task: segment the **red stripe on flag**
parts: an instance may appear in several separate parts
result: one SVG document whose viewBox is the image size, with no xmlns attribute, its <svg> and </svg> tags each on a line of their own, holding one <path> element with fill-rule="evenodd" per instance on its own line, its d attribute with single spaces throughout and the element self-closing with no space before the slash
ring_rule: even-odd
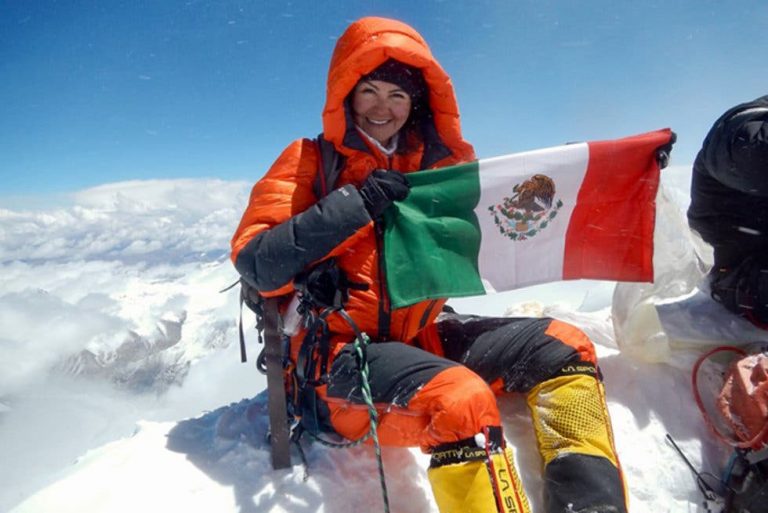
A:
<svg viewBox="0 0 768 513">
<path fill-rule="evenodd" d="M 562 279 L 599 279 L 621 281 L 653 281 L 653 239 L 655 219 L 655 200 L 659 182 L 659 168 L 655 157 L 656 149 L 670 141 L 672 132 L 668 128 L 613 141 L 589 142 L 589 160 L 587 172 L 579 192 L 576 206 L 567 229 Z"/>
</svg>

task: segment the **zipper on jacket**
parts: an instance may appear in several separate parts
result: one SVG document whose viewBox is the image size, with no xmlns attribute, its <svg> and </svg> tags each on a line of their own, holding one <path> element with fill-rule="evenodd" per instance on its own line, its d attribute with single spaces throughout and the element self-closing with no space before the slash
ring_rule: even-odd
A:
<svg viewBox="0 0 768 513">
<path fill-rule="evenodd" d="M 375 220 L 374 222 L 378 260 L 379 290 L 380 302 L 379 300 L 378 325 L 378 337 L 380 341 L 386 341 L 389 339 L 391 330 L 391 306 L 386 283 L 386 268 L 385 263 L 383 235 L 384 231 L 383 226 L 383 220 Z M 391 155 L 387 155 L 387 169 L 392 171 L 393 160 Z"/>
<path fill-rule="evenodd" d="M 429 304 L 421 316 L 420 321 L 418 327 L 418 331 L 421 331 L 425 326 L 429 317 L 437 302 L 437 299 L 432 299 Z"/>
<path fill-rule="evenodd" d="M 386 285 L 386 281 L 385 260 L 383 248 L 383 230 L 381 222 L 375 220 L 374 224 L 375 228 L 377 252 L 378 256 L 379 299 L 378 318 L 378 339 L 381 341 L 387 341 L 390 335 L 391 313 L 390 302 Z"/>
</svg>

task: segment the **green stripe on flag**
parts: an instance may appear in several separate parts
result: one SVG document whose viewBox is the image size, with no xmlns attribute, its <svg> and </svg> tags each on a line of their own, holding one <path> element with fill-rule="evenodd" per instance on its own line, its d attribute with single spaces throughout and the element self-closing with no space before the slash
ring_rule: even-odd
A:
<svg viewBox="0 0 768 513">
<path fill-rule="evenodd" d="M 399 308 L 426 299 L 484 294 L 485 290 L 479 277 L 477 258 L 481 239 L 479 225 L 474 211 L 480 197 L 477 161 L 473 163 L 407 174 L 412 189 L 405 201 L 397 203 L 387 211 L 385 218 L 384 253 L 388 289 L 392 307 Z"/>
</svg>

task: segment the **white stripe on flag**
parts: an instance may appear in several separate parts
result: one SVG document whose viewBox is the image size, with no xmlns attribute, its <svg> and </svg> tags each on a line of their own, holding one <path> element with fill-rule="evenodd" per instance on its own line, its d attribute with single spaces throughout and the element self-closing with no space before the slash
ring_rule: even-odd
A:
<svg viewBox="0 0 768 513">
<path fill-rule="evenodd" d="M 479 161 L 480 199 L 476 211 L 482 237 L 478 260 L 480 275 L 486 291 L 507 290 L 549 281 L 558 280 L 562 277 L 564 248 L 569 220 L 574 209 L 580 186 L 586 173 L 589 160 L 589 148 L 587 143 L 580 143 Z M 547 175 L 555 184 L 556 190 L 552 207 L 544 217 L 548 217 L 553 210 L 557 213 L 542 229 L 540 220 L 528 223 L 529 228 L 518 231 L 508 219 L 502 228 L 511 233 L 518 239 L 512 240 L 509 234 L 501 232 L 489 207 L 503 205 L 504 201 L 514 196 L 513 188 L 537 174 Z M 562 207 L 555 206 L 562 201 Z"/>
</svg>

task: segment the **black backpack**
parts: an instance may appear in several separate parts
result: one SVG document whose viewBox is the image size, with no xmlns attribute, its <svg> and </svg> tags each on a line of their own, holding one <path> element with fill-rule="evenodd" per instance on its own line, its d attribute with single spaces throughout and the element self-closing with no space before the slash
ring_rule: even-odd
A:
<svg viewBox="0 0 768 513">
<path fill-rule="evenodd" d="M 281 332 L 278 304 L 279 298 L 266 299 L 242 278 L 223 290 L 228 290 L 240 283 L 240 305 L 239 330 L 241 361 L 246 362 L 247 358 L 242 316 L 243 303 L 256 315 L 256 327 L 259 343 L 263 347 L 256 361 L 258 370 L 267 376 L 268 405 L 270 421 L 269 439 L 271 447 L 271 461 L 274 469 L 287 468 L 291 466 L 290 443 L 294 441 L 304 459 L 298 440 L 292 440 L 296 436 L 289 427 L 288 410 L 292 403 L 287 397 L 285 387 L 286 352 L 284 348 L 284 338 Z M 313 141 L 318 151 L 318 171 L 312 188 L 318 200 L 325 196 L 332 190 L 345 163 L 345 158 L 336 151 L 332 143 L 327 142 L 321 134 Z"/>
<path fill-rule="evenodd" d="M 346 162 L 346 158 L 337 151 L 333 144 L 324 139 L 323 134 L 319 134 L 316 139 L 306 139 L 316 145 L 318 153 L 318 170 L 313 185 L 313 191 L 318 200 L 324 197 L 332 190 Z M 228 290 L 238 284 L 240 285 L 240 300 L 241 310 L 239 324 L 239 333 L 241 362 L 247 362 L 244 332 L 242 322 L 242 305 L 244 304 L 256 315 L 256 328 L 259 339 L 259 344 L 263 346 L 264 318 L 264 299 L 257 290 L 241 278 L 240 280 L 224 290 Z M 259 370 L 266 374 L 266 368 L 263 349 L 256 363 Z"/>
</svg>

